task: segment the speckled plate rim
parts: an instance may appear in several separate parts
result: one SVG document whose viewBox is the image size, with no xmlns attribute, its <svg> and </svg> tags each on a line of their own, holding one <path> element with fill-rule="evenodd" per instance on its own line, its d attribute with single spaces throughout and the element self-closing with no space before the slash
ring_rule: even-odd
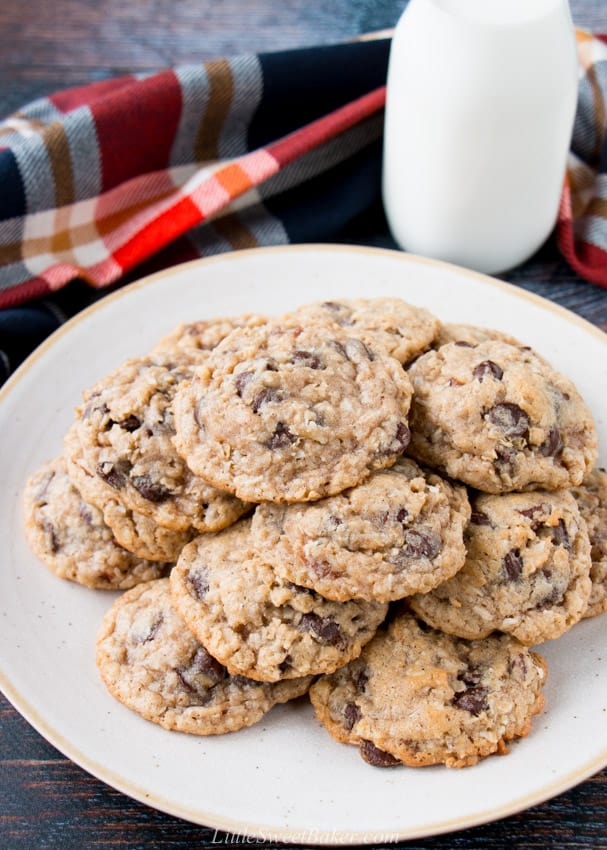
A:
<svg viewBox="0 0 607 850">
<path fill-rule="evenodd" d="M 211 811 L 172 804 L 117 774 L 76 747 L 44 718 L 14 686 L 4 670 L 0 668 L 0 689 L 15 708 L 40 734 L 68 758 L 92 775 L 131 798 L 171 815 L 238 836 L 262 837 L 272 841 L 330 846 L 376 843 L 379 839 L 377 832 L 357 831 L 298 830 L 270 823 L 243 821 L 218 815 Z M 193 261 L 154 274 L 133 283 L 109 295 L 79 313 L 63 325 L 38 347 L 16 371 L 0 390 L 0 405 L 35 364 L 65 335 L 85 319 L 132 292 L 175 274 L 216 263 L 239 262 L 242 257 L 253 254 L 283 254 L 286 258 L 300 252 L 327 253 L 343 252 L 380 256 L 399 257 L 403 263 L 427 265 L 479 281 L 507 292 L 515 298 L 533 303 L 542 309 L 553 312 L 596 338 L 607 347 L 607 335 L 595 326 L 564 308 L 539 296 L 497 279 L 447 263 L 386 249 L 326 244 L 309 244 L 250 249 Z M 381 832 L 381 840 L 386 842 L 408 840 L 456 831 L 487 823 L 518 813 L 568 790 L 607 766 L 607 747 L 559 779 L 543 785 L 533 793 L 515 797 L 503 805 L 486 809 L 474 815 L 437 821 L 427 826 L 405 831 L 388 829 Z M 406 283 L 402 295 L 406 298 Z"/>
</svg>

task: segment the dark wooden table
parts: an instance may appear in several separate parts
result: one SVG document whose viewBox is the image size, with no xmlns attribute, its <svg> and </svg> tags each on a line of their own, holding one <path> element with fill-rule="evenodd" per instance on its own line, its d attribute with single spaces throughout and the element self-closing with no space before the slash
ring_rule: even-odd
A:
<svg viewBox="0 0 607 850">
<path fill-rule="evenodd" d="M 263 51 L 342 40 L 365 32 L 392 27 L 406 0 L 329 0 L 319 5 L 300 0 L 132 0 L 0 0 L 0 115 L 5 116 L 26 102 L 66 86 L 78 85 L 124 73 L 151 71 L 170 65 L 203 61 L 220 55 Z M 83 772 L 39 736 L 0 695 L 0 850 L 29 850 L 99 848 L 198 848 L 245 843 L 153 810 L 131 800 Z M 607 770 L 553 800 L 505 820 L 453 834 L 407 844 L 413 848 L 607 848 L 607 774 Z M 559 257 L 552 240 L 529 263 L 504 278 L 563 304 L 607 331 L 607 292 L 579 280 Z M 607 3 L 603 0 L 570 0 L 576 24 L 607 32 Z M 392 246 L 381 213 L 362 223 L 346 237 L 362 244 Z"/>
</svg>

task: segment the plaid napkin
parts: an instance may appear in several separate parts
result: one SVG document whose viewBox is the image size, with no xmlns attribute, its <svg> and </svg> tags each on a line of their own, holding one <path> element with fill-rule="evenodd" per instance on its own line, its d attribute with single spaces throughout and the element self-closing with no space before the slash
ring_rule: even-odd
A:
<svg viewBox="0 0 607 850">
<path fill-rule="evenodd" d="M 384 39 L 222 60 L 141 76 L 128 76 L 67 90 L 30 104 L 0 124 L 0 309 L 0 330 L 0 372 L 8 374 L 27 353 L 66 317 L 94 298 L 96 291 L 169 265 L 238 248 L 312 241 L 339 241 L 349 224 L 377 207 L 380 196 L 381 140 L 389 39 Z M 580 96 L 569 175 L 563 194 L 558 231 L 561 250 L 578 274 L 607 287 L 607 158 L 602 156 L 607 112 L 607 47 L 599 39 L 580 32 Z M 67 286 L 68 295 L 58 292 L 76 278 L 89 284 Z"/>
<path fill-rule="evenodd" d="M 582 277 L 602 287 L 607 287 L 607 35 L 592 35 L 578 30 L 578 50 L 580 65 L 580 78 L 577 110 L 567 172 L 567 178 L 561 200 L 557 230 L 558 241 L 561 252 L 575 271 Z"/>
</svg>

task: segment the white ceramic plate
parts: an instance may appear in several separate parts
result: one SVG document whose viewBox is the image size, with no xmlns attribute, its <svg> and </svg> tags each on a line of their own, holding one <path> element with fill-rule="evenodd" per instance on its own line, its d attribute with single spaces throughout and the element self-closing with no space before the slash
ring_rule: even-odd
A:
<svg viewBox="0 0 607 850">
<path fill-rule="evenodd" d="M 225 737 L 199 738 L 164 731 L 113 701 L 100 682 L 94 663 L 94 640 L 99 621 L 115 595 L 91 591 L 55 578 L 29 552 L 22 536 L 21 495 L 25 479 L 43 462 L 58 453 L 82 389 L 130 356 L 141 354 L 180 321 L 253 311 L 277 313 L 307 301 L 340 297 L 395 295 L 431 309 L 444 320 L 479 323 L 505 330 L 530 343 L 575 381 L 596 416 L 603 448 L 607 445 L 607 336 L 563 309 L 507 285 L 460 269 L 393 252 L 344 247 L 310 246 L 247 251 L 184 265 L 124 289 L 75 318 L 48 340 L 23 366 L 0 394 L 0 538 L 4 557 L 0 578 L 0 686 L 12 703 L 52 744 L 88 771 L 128 795 L 169 813 L 235 834 L 308 844 L 380 843 L 459 829 L 512 814 L 569 788 L 607 764 L 607 635 L 604 618 L 584 621 L 559 640 L 542 648 L 550 664 L 546 711 L 536 719 L 532 733 L 505 758 L 493 757 L 470 769 L 374 769 L 362 762 L 355 748 L 335 743 L 318 724 L 306 701 L 274 709 L 259 725 Z"/>
</svg>

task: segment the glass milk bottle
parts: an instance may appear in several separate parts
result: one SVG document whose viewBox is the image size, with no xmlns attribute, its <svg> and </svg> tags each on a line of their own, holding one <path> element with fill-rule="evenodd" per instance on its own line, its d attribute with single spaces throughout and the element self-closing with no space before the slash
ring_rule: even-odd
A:
<svg viewBox="0 0 607 850">
<path fill-rule="evenodd" d="M 396 28 L 390 54 L 385 125 L 383 185 L 384 206 L 392 234 L 399 245 L 410 252 L 438 258 L 491 274 L 517 266 L 535 252 L 549 235 L 556 221 L 576 106 L 578 71 L 575 36 L 566 0 L 411 0 Z"/>
</svg>

